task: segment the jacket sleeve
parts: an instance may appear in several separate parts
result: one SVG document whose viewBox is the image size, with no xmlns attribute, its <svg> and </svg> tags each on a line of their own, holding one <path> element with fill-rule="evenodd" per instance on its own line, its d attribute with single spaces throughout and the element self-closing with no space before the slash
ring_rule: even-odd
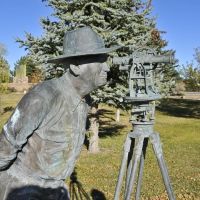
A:
<svg viewBox="0 0 200 200">
<path fill-rule="evenodd" d="M 23 147 L 26 143 L 28 139 L 33 133 L 39 126 L 43 119 L 46 114 L 47 107 L 43 98 L 32 92 L 33 93 L 30 92 L 22 98 L 22 99 L 19 103 L 11 116 L 7 122 L 3 127 L 2 132 L 0 135 L 0 170 L 2 170 L 8 167 L 17 156 L 17 153 L 22 150 Z"/>
</svg>

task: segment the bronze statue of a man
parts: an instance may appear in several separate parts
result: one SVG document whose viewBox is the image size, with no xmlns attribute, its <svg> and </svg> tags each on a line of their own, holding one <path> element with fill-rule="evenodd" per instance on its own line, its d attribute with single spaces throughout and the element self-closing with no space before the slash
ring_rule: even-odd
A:
<svg viewBox="0 0 200 200">
<path fill-rule="evenodd" d="M 88 105 L 85 100 L 85 96 L 95 89 L 105 84 L 107 80 L 107 73 L 109 69 L 106 63 L 108 53 L 120 47 L 106 48 L 102 39 L 89 27 L 84 27 L 73 31 L 70 31 L 65 34 L 63 47 L 64 51 L 63 55 L 49 60 L 51 63 L 62 63 L 67 69 L 65 74 L 59 78 L 52 79 L 39 84 L 32 89 L 24 96 L 7 122 L 4 126 L 0 138 L 0 200 L 23 199 L 42 199 L 43 194 L 47 200 L 50 192 L 50 199 L 68 199 L 68 194 L 65 185 L 65 179 L 70 176 L 74 168 L 75 162 L 80 152 L 84 140 L 86 119 L 88 111 Z"/>
</svg>

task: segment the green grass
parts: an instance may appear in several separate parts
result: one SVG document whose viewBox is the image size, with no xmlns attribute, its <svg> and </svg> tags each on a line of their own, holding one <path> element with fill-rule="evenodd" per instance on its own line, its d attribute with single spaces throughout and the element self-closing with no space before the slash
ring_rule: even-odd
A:
<svg viewBox="0 0 200 200">
<path fill-rule="evenodd" d="M 167 100 L 162 102 L 156 114 L 156 121 L 155 130 L 159 132 L 163 146 L 164 155 L 175 194 L 177 199 L 192 199 L 196 200 L 200 199 L 200 134 L 200 124 L 199 115 L 200 101 L 172 100 Z M 88 152 L 84 146 L 76 166 L 77 179 L 81 184 L 81 186 L 89 195 L 92 190 L 92 194 L 97 193 L 102 195 L 101 200 L 105 199 L 109 200 L 113 199 L 114 192 L 121 160 L 122 151 L 124 140 L 131 127 L 129 121 L 129 114 L 124 112 L 122 113 L 120 123 L 115 123 L 114 118 L 115 110 L 110 107 L 101 105 L 101 110 L 100 125 L 101 123 L 100 134 L 100 144 L 101 152 L 97 154 L 88 153 Z M 144 172 L 142 190 L 142 199 L 167 199 L 165 190 L 159 169 L 150 144 L 147 149 Z M 2 106 L 4 107 L 14 106 L 18 102 L 22 95 L 9 94 L 2 96 Z M 10 111 L 2 114 L 1 117 L 0 128 L 11 113 Z"/>
<path fill-rule="evenodd" d="M 0 128 L 1 128 L 11 114 L 16 105 L 22 97 L 24 95 L 21 93 L 17 93 L 1 94 L 0 92 L 0 110 L 3 112 L 0 112 Z"/>
</svg>

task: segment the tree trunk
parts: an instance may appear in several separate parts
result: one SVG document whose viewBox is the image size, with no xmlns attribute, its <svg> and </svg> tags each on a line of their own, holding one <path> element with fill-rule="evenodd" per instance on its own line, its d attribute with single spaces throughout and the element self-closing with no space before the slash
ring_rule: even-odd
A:
<svg viewBox="0 0 200 200">
<path fill-rule="evenodd" d="M 90 134 L 89 145 L 89 152 L 94 153 L 100 152 L 99 151 L 99 127 L 98 110 L 98 105 L 93 105 L 91 109 L 91 116 L 89 120 L 90 122 L 90 126 L 89 130 Z"/>
<path fill-rule="evenodd" d="M 120 110 L 119 107 L 116 111 L 116 122 L 120 122 Z"/>
</svg>

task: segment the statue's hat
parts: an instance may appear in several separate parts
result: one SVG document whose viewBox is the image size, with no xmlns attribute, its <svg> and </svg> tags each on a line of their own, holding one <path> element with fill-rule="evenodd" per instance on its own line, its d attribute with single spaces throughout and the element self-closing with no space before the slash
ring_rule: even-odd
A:
<svg viewBox="0 0 200 200">
<path fill-rule="evenodd" d="M 120 48 L 120 46 L 114 46 L 106 49 L 103 39 L 94 31 L 89 27 L 83 27 L 75 30 L 69 31 L 66 32 L 64 37 L 63 48 L 63 55 L 62 55 L 52 58 L 49 59 L 48 62 L 55 63 L 60 63 L 67 58 L 79 56 L 93 55 L 100 54 L 105 54 Z"/>
</svg>

